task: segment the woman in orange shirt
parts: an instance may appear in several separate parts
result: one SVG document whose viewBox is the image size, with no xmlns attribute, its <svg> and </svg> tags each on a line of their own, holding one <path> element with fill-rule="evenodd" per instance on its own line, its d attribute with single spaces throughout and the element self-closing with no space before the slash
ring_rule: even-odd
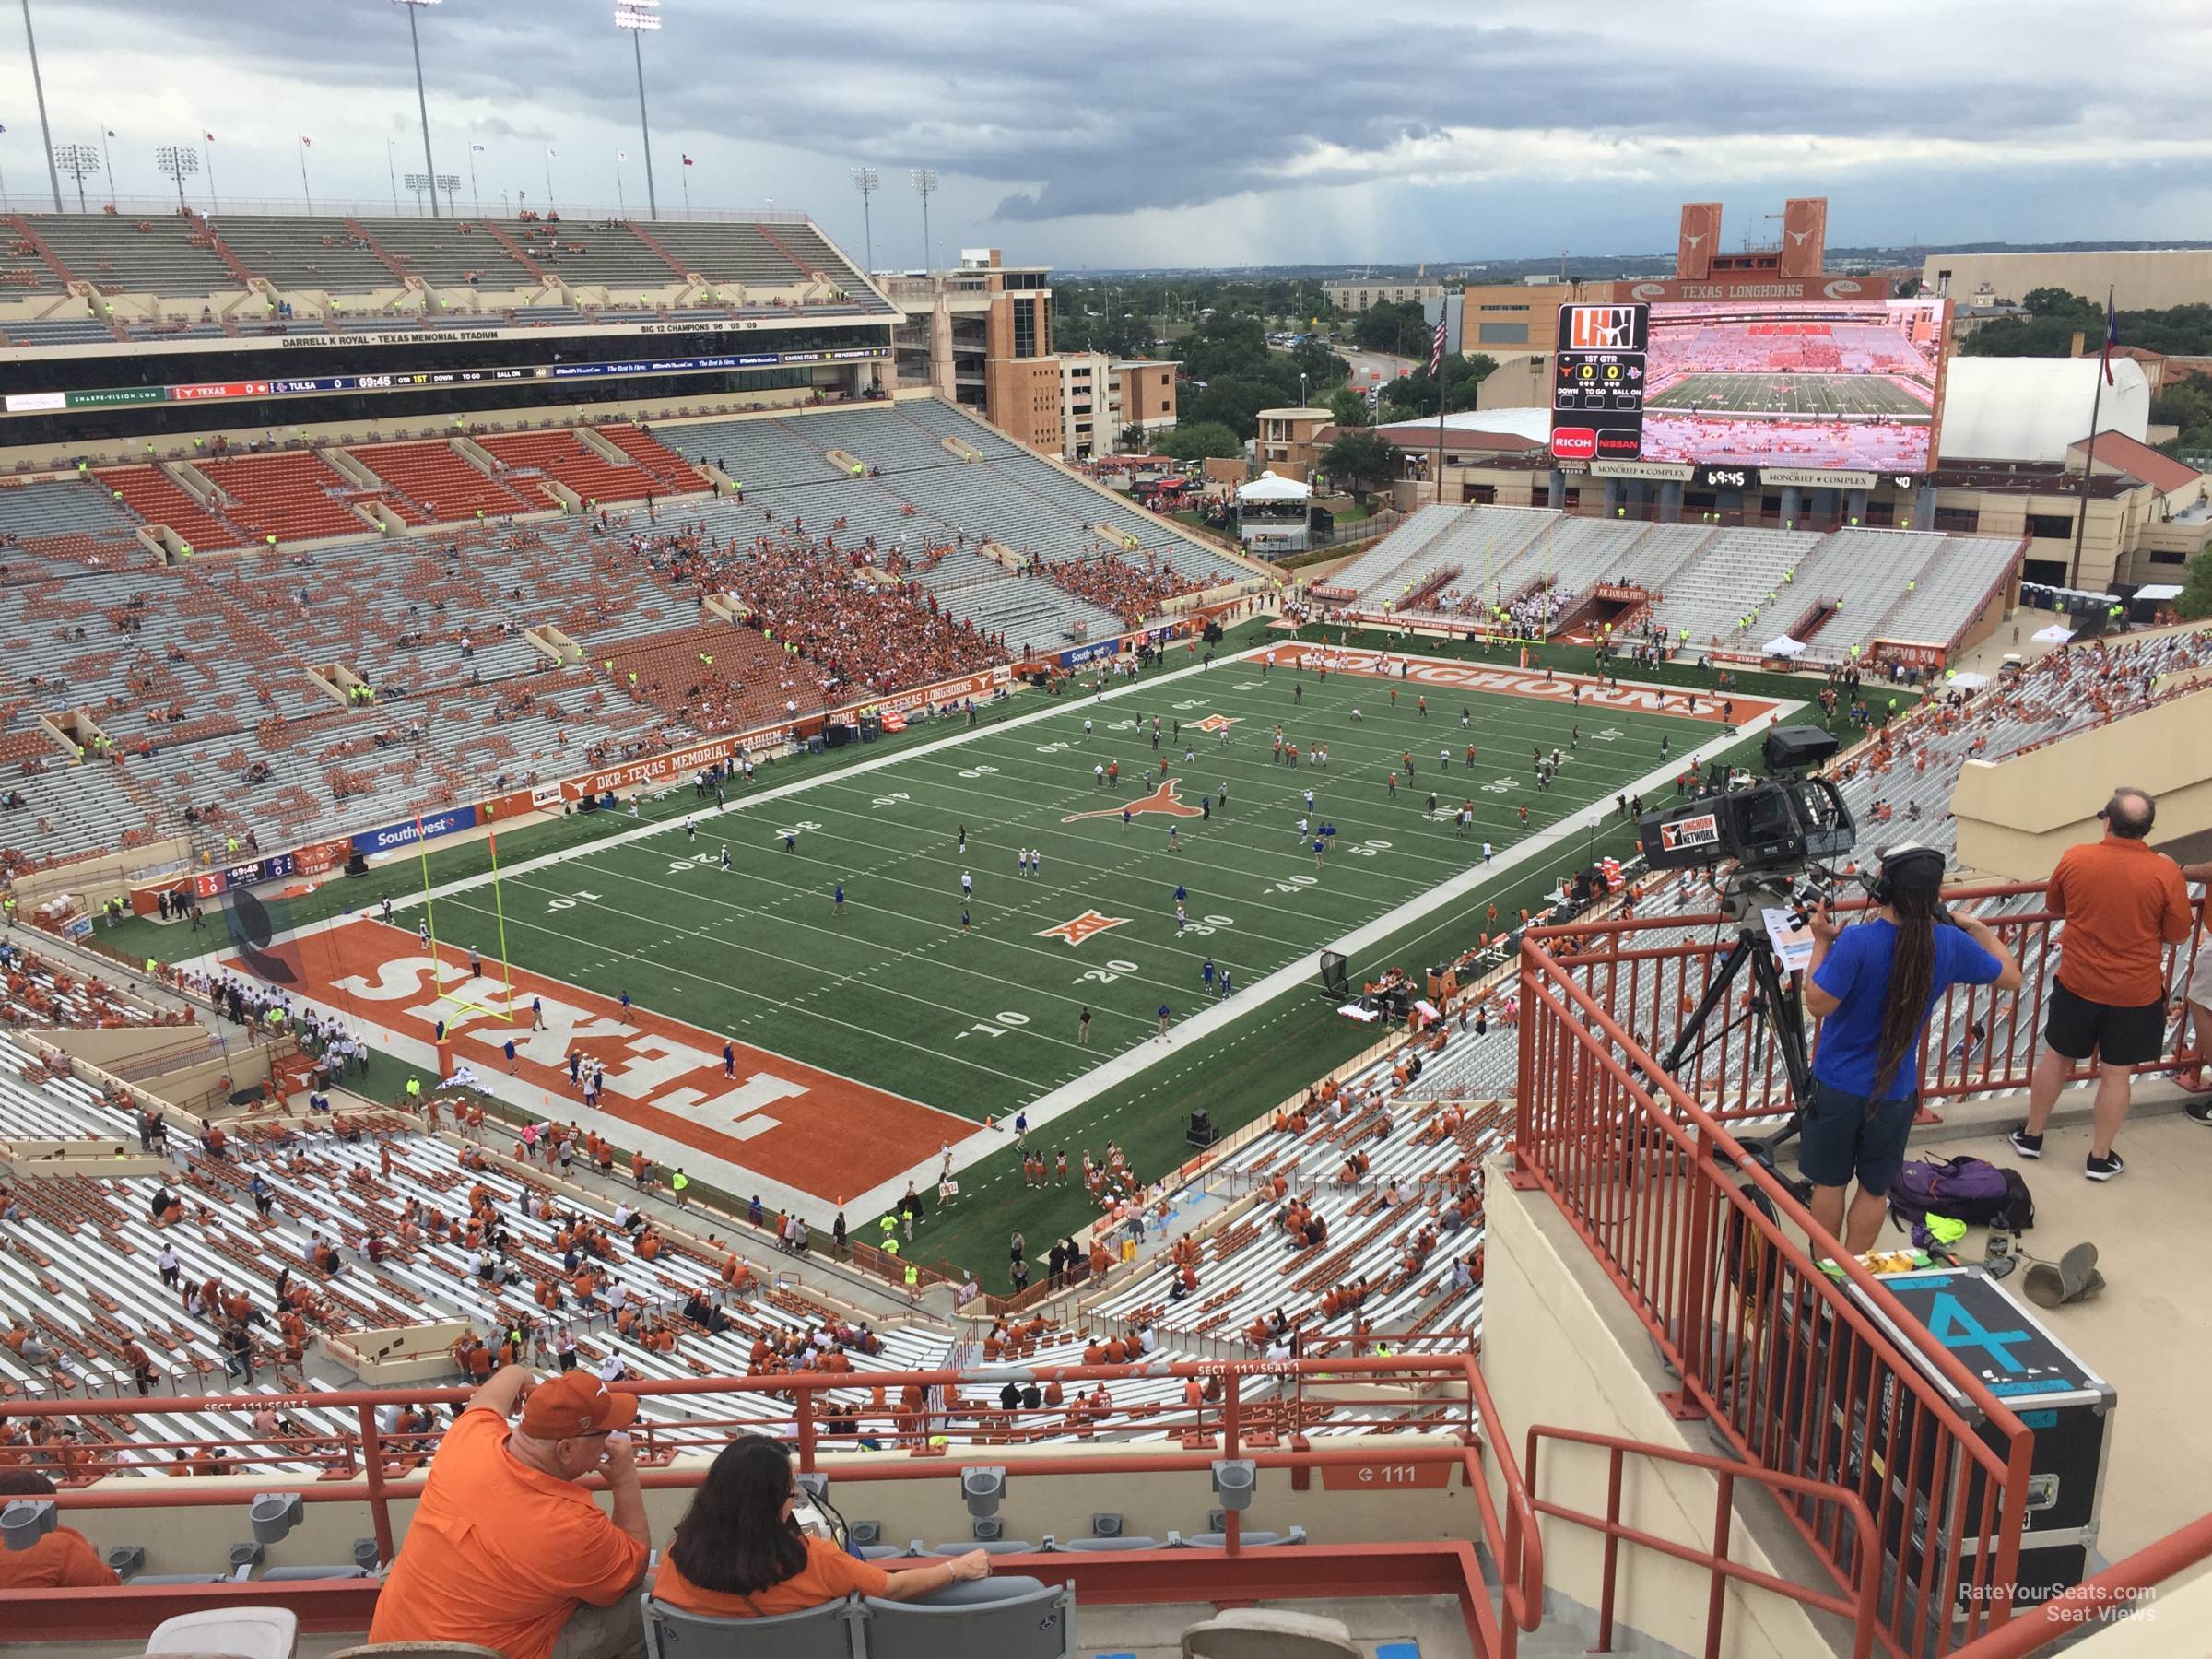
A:
<svg viewBox="0 0 2212 1659">
<path fill-rule="evenodd" d="M 791 1516 L 798 1492 L 790 1454 L 780 1441 L 750 1435 L 731 1443 L 718 1455 L 677 1527 L 652 1586 L 653 1600 L 683 1611 L 714 1618 L 773 1617 L 800 1612 L 854 1593 L 897 1601 L 913 1600 L 959 1581 L 988 1577 L 991 1557 L 980 1548 L 944 1561 L 892 1572 L 847 1554 L 833 1542 L 803 1535 Z"/>
</svg>

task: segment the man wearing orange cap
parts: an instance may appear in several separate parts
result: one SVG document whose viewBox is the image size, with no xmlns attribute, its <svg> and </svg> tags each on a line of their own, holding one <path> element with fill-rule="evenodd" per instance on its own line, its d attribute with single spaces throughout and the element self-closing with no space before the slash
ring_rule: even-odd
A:
<svg viewBox="0 0 2212 1659">
<path fill-rule="evenodd" d="M 644 1653 L 638 1593 L 651 1542 L 628 1429 L 638 1414 L 636 1395 L 613 1393 L 588 1371 L 577 1370 L 539 1383 L 526 1366 L 504 1366 L 475 1394 L 439 1447 L 406 1541 L 378 1599 L 370 1641 L 467 1641 L 493 1647 L 510 1659 L 626 1659 Z M 594 1470 L 605 1477 L 613 1500 L 612 1521 L 581 1482 Z M 507 1418 L 520 1406 L 522 1417 L 511 1430 Z"/>
</svg>

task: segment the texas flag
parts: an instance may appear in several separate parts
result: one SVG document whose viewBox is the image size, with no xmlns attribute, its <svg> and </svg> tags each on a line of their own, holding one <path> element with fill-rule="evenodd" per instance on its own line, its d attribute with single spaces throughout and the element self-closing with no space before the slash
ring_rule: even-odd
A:
<svg viewBox="0 0 2212 1659">
<path fill-rule="evenodd" d="M 312 137 L 303 135 L 300 136 L 299 141 L 302 147 L 312 147 Z"/>
<path fill-rule="evenodd" d="M 693 159 L 687 154 L 682 156 L 681 160 L 681 164 L 686 167 L 690 167 L 695 165 Z"/>
<path fill-rule="evenodd" d="M 2113 347 L 2118 344 L 2116 316 L 2112 292 L 2108 288 L 2107 324 L 2101 359 L 2104 380 L 2107 385 L 2116 384 L 2112 361 Z"/>
</svg>

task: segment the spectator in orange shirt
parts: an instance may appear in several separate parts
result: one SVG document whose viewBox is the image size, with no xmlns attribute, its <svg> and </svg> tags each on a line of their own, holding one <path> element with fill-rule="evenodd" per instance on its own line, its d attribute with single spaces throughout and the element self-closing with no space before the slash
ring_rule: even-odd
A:
<svg viewBox="0 0 2212 1659">
<path fill-rule="evenodd" d="M 2125 1166 L 2112 1146 L 2130 1104 L 2133 1068 L 2159 1059 L 2164 1044 L 2166 1005 L 2165 946 L 2187 939 L 2193 921 L 2183 873 L 2175 862 L 2147 846 L 2156 805 L 2147 792 L 2124 786 L 2115 791 L 2100 815 L 2107 829 L 2100 841 L 2069 848 L 2061 857 L 2048 883 L 2048 907 L 2066 921 L 2045 1030 L 2047 1047 L 2032 1069 L 2029 1117 L 2009 1136 L 2016 1153 L 2026 1159 L 2041 1158 L 2045 1126 L 2074 1064 L 2097 1055 L 2100 1065 L 2087 1176 L 2100 1182 L 2120 1175 Z"/>
<path fill-rule="evenodd" d="M 798 1494 L 790 1454 L 782 1442 L 761 1436 L 746 1436 L 720 1452 L 677 1529 L 653 1584 L 653 1599 L 681 1611 L 716 1618 L 771 1618 L 806 1610 L 853 1593 L 898 1601 L 913 1600 L 958 1582 L 988 1578 L 991 1557 L 980 1548 L 947 1560 L 894 1571 L 850 1555 L 831 1541 L 801 1534 L 791 1513 Z"/>
<path fill-rule="evenodd" d="M 466 1641 L 493 1647 L 511 1659 L 614 1659 L 642 1653 L 642 1626 L 636 1595 L 648 1558 L 650 1535 L 628 1430 L 638 1415 L 635 1395 L 613 1393 L 588 1371 L 574 1371 L 539 1383 L 524 1365 L 510 1365 L 475 1393 L 432 1459 L 426 1488 L 377 1605 L 369 1641 Z M 612 1520 L 580 1482 L 594 1471 L 605 1475 L 612 1498 Z"/>
<path fill-rule="evenodd" d="M 89 1540 L 75 1529 L 58 1525 L 24 1550 L 0 1550 L 0 1591 L 114 1586 L 120 1583 L 117 1574 L 107 1567 Z M 32 1468 L 0 1467 L 0 1503 L 19 1499 L 35 1500 L 53 1496 L 56 1490 L 51 1479 Z"/>
</svg>

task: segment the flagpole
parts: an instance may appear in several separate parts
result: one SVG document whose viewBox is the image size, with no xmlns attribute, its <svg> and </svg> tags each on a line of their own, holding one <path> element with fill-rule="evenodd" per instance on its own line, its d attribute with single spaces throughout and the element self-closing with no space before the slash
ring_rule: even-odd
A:
<svg viewBox="0 0 2212 1659">
<path fill-rule="evenodd" d="M 103 121 L 102 127 L 103 136 L 102 147 L 106 175 L 109 180 L 108 197 L 111 204 L 117 204 L 120 194 L 120 189 L 112 168 L 110 143 L 113 131 L 106 127 Z"/>
<path fill-rule="evenodd" d="M 623 185 L 622 173 L 622 159 L 621 153 L 618 151 L 617 171 L 618 214 L 623 218 L 627 218 L 626 197 Z"/>
<path fill-rule="evenodd" d="M 213 168 L 213 153 L 215 142 L 210 133 L 206 146 L 210 193 L 210 214 L 219 218 L 219 203 Z"/>
<path fill-rule="evenodd" d="M 1440 313 L 1431 357 L 1432 376 L 1436 382 L 1438 405 L 1434 468 L 1434 501 L 1441 505 L 1443 500 L 1444 436 L 1445 394 L 1442 370 L 1442 344 L 1448 318 L 1440 300 Z"/>
<path fill-rule="evenodd" d="M 691 217 L 688 196 L 688 171 L 690 165 L 689 159 L 686 157 L 679 171 L 679 178 L 682 188 L 685 217 L 688 222 Z"/>
<path fill-rule="evenodd" d="M 309 146 L 305 137 L 300 135 L 299 145 L 299 155 L 304 196 L 309 215 L 313 213 L 312 194 L 306 165 L 306 156 Z"/>
<path fill-rule="evenodd" d="M 478 220 L 483 219 L 482 200 L 477 182 L 474 162 L 474 155 L 478 147 L 472 144 L 468 153 L 469 175 L 476 213 Z"/>
<path fill-rule="evenodd" d="M 2095 379 L 2090 429 L 2085 449 L 2082 475 L 2077 501 L 2077 526 L 2067 584 L 2068 588 L 2077 588 L 2084 544 L 2095 443 L 2100 414 L 2101 390 L 2110 369 L 2110 352 L 2117 324 L 2113 308 L 2114 289 L 2108 285 L 2107 326 L 2099 371 Z"/>
</svg>

